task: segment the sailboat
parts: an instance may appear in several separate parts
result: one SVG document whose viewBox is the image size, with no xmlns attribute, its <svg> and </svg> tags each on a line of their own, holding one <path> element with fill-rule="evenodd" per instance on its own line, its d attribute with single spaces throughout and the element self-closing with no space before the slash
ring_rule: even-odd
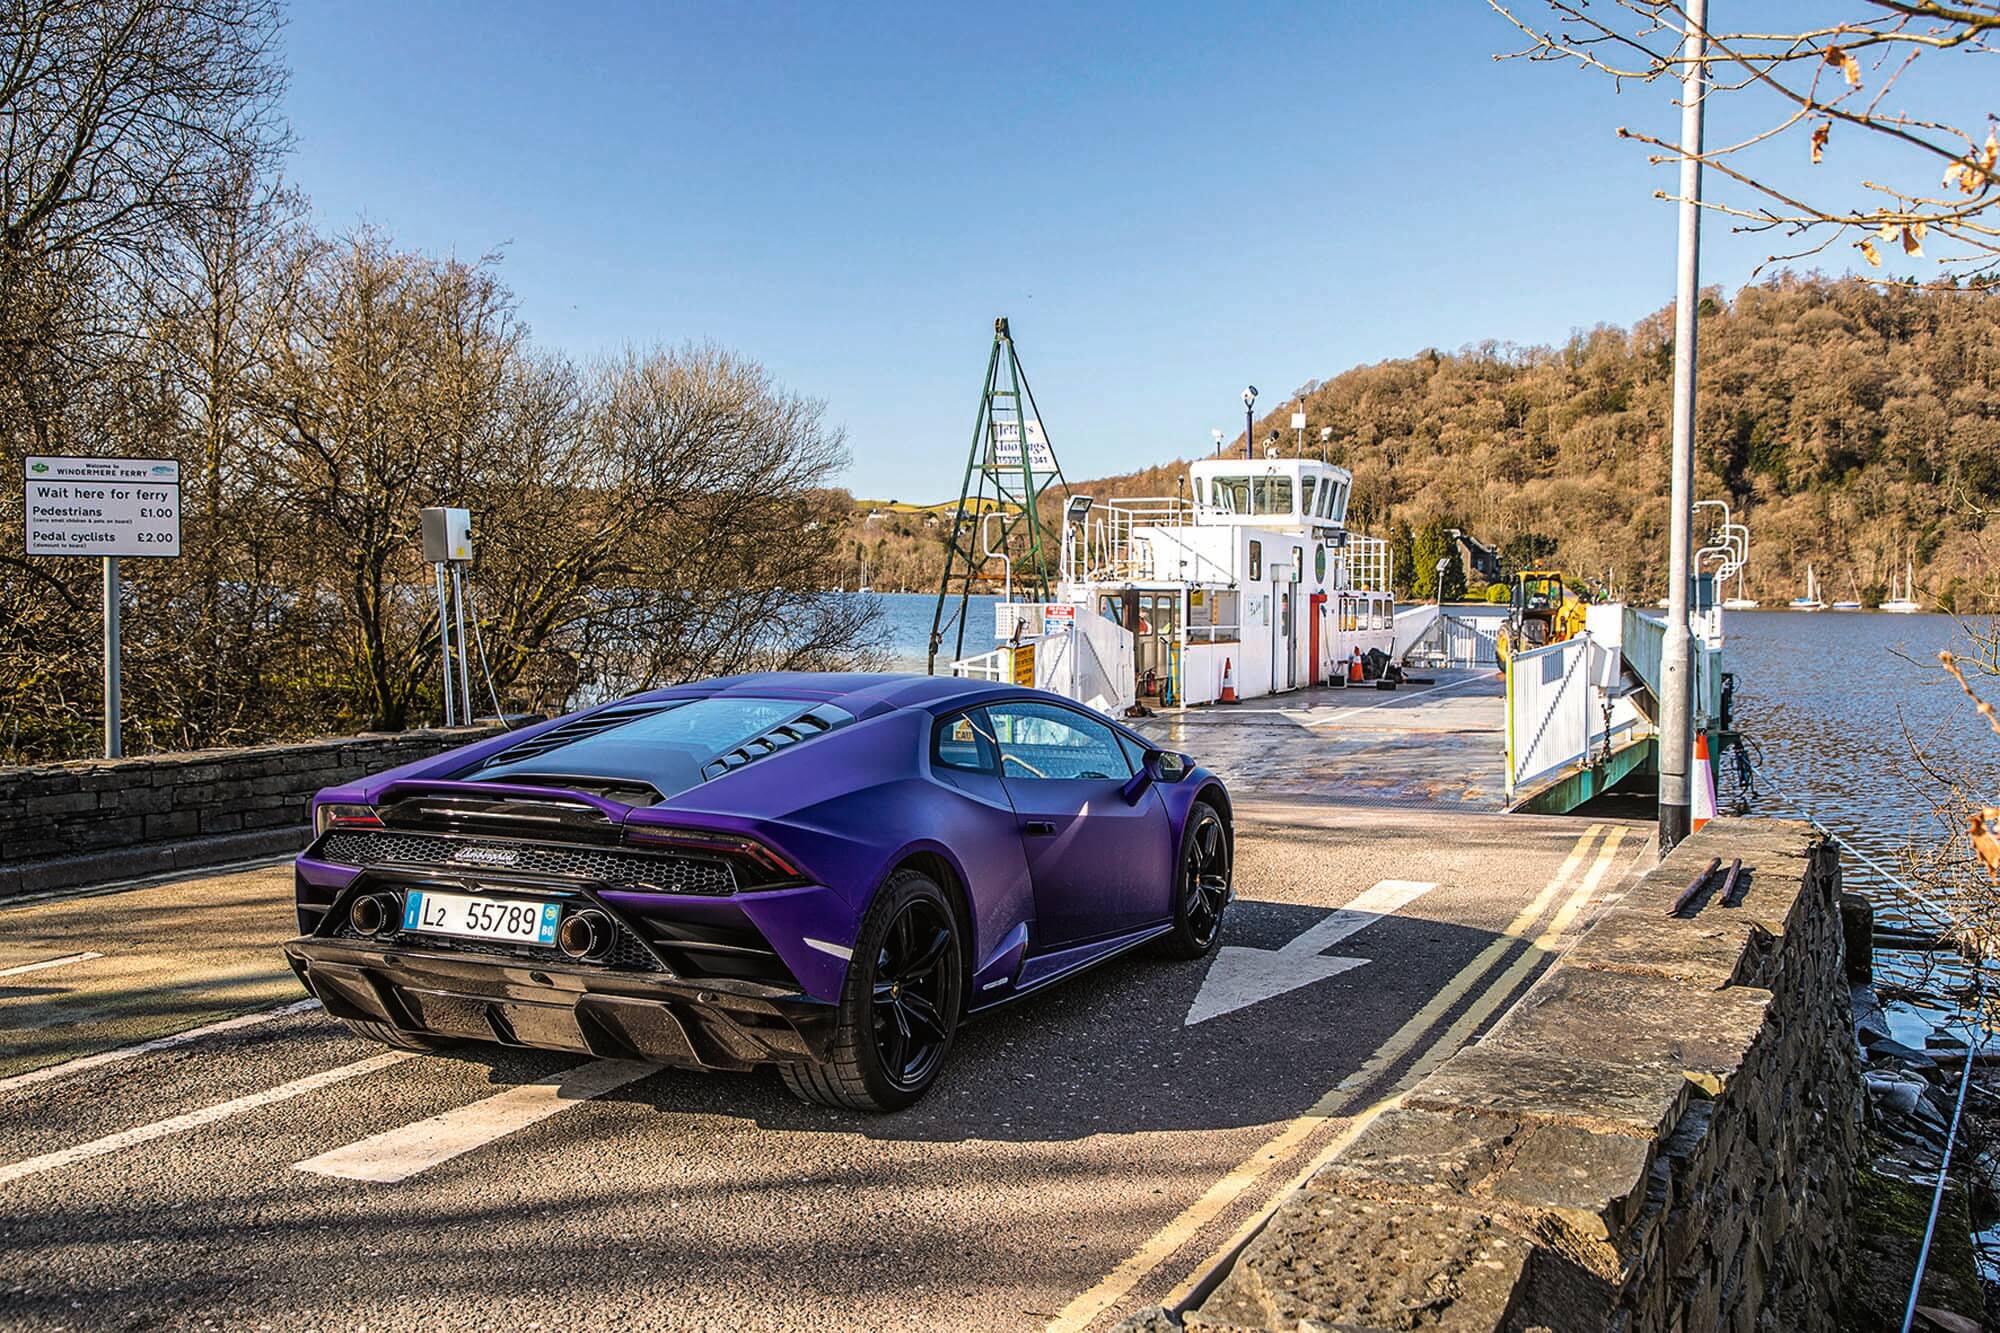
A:
<svg viewBox="0 0 2000 1333">
<path fill-rule="evenodd" d="M 1791 610 L 1820 611 L 1826 609 L 1826 602 L 1821 598 L 1813 566 L 1809 564 L 1807 568 L 1806 592 L 1803 596 L 1792 599 L 1789 604 Z"/>
<path fill-rule="evenodd" d="M 856 591 L 858 595 L 872 595 L 873 591 L 869 574 L 867 554 L 863 552 L 860 559 L 860 581 Z"/>
<path fill-rule="evenodd" d="M 1888 600 L 1878 605 L 1878 609 L 1885 612 L 1903 614 L 1915 613 L 1921 610 L 1921 604 L 1914 598 L 1914 584 L 1913 561 L 1906 563 L 1906 575 L 1901 596 L 1893 596 Z M 1891 591 L 1893 595 L 1897 590 L 1892 584 Z"/>
<path fill-rule="evenodd" d="M 1854 611 L 1863 609 L 1863 604 L 1860 598 L 1859 591 L 1850 572 L 1850 590 L 1853 595 L 1851 599 L 1837 600 L 1831 604 L 1832 609 L 1844 611 Z"/>
</svg>

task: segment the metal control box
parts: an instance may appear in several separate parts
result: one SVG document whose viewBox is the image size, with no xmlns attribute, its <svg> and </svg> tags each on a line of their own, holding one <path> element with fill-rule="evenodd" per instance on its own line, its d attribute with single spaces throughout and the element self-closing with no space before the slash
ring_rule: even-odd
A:
<svg viewBox="0 0 2000 1333">
<path fill-rule="evenodd" d="M 463 508 L 433 507 L 420 510 L 422 552 L 425 563 L 469 562 L 472 556 L 470 511 Z"/>
</svg>

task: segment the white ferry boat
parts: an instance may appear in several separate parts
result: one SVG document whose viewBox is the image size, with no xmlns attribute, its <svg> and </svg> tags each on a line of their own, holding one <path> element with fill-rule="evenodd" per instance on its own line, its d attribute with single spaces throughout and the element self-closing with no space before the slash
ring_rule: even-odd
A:
<svg viewBox="0 0 2000 1333">
<path fill-rule="evenodd" d="M 1059 576 L 1052 602 L 1004 602 L 998 609 L 997 637 L 1003 641 L 1038 640 L 1055 625 L 1072 630 L 1060 642 L 1077 644 L 1072 661 L 1023 666 L 1007 648 L 952 664 L 959 674 L 1033 676 L 1033 681 L 1104 707 L 1193 705 L 1263 696 L 1328 682 L 1378 676 L 1394 645 L 1395 617 L 1389 544 L 1345 527 L 1352 477 L 1348 470 L 1310 458 L 1204 459 L 1187 470 L 1187 497 L 1072 498 L 1064 515 Z"/>
</svg>

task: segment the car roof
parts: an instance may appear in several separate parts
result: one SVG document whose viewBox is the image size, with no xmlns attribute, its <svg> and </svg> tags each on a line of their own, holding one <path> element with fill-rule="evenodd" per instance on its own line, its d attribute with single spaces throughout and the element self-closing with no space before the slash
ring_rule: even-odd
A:
<svg viewBox="0 0 2000 1333">
<path fill-rule="evenodd" d="M 913 708 L 934 709 L 1032 693 L 1011 685 L 950 676 L 931 676 L 909 673 L 761 672 L 722 677 L 649 692 L 634 698 L 642 700 L 729 696 L 799 699 L 835 704 L 861 720 L 891 711 Z"/>
</svg>

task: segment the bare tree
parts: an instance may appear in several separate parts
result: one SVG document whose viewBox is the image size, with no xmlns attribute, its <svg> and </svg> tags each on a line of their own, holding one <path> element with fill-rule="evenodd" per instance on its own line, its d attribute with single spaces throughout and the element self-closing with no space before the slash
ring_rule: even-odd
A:
<svg viewBox="0 0 2000 1333">
<path fill-rule="evenodd" d="M 600 367 L 582 392 L 586 405 L 574 431 L 521 432 L 512 443 L 548 452 L 492 469 L 485 486 L 480 584 L 496 642 L 495 679 L 529 686 L 527 698 L 542 702 L 565 691 L 615 692 L 735 670 L 859 665 L 874 659 L 873 607 L 819 592 L 834 579 L 845 504 L 825 487 L 846 458 L 842 437 L 824 425 L 822 404 L 780 391 L 758 365 L 710 345 L 628 353 Z"/>
<path fill-rule="evenodd" d="M 1702 200 L 1705 209 L 1729 217 L 1740 231 L 1778 233 L 1798 242 L 1788 253 L 1771 255 L 1767 263 L 1813 256 L 1844 240 L 1871 265 L 1880 267 L 1885 249 L 1933 260 L 1945 269 L 1940 282 L 1988 279 L 2000 269 L 2000 137 L 1991 108 L 1978 123 L 1949 120 L 1934 112 L 1908 112 L 1891 100 L 1922 59 L 1975 60 L 1995 54 L 2000 30 L 2000 0 L 1847 0 L 1840 20 L 1787 31 L 1704 31 L 1709 95 L 1744 102 L 1754 128 L 1699 154 L 1701 161 L 1736 187 L 1734 196 Z M 1693 22 L 1678 0 L 1617 0 L 1592 6 L 1585 0 L 1488 0 L 1531 44 L 1500 58 L 1572 62 L 1622 83 L 1676 82 L 1687 67 L 1681 50 Z M 1771 153 L 1787 146 L 1813 168 L 1838 162 L 1842 144 L 1859 135 L 1888 150 L 1898 166 L 1894 180 L 1855 179 L 1836 170 L 1800 186 L 1771 172 Z M 1681 162 L 1687 157 L 1682 144 L 1623 127 L 1618 134 L 1660 150 L 1653 162 Z"/>
<path fill-rule="evenodd" d="M 191 272 L 189 238 L 241 203 L 227 183 L 264 177 L 284 145 L 276 108 L 284 73 L 271 57 L 279 26 L 275 0 L 0 0 L 0 473 L 15 475 L 25 452 L 153 452 L 174 426 L 161 393 L 143 391 L 149 350 Z M 0 753 L 63 751 L 88 736 L 87 709 L 96 693 L 93 570 L 86 562 L 23 558 L 17 506 L 0 507 Z"/>
</svg>

